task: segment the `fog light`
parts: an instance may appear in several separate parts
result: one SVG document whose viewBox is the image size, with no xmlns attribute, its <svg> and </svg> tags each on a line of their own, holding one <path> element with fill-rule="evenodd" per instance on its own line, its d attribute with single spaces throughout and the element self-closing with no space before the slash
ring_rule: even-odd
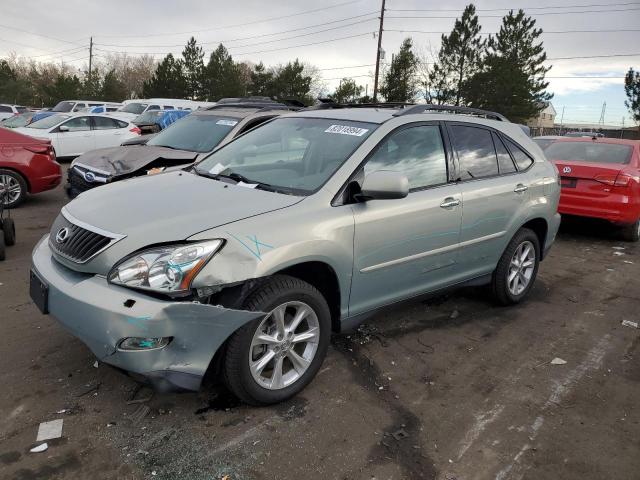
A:
<svg viewBox="0 0 640 480">
<path fill-rule="evenodd" d="M 172 337 L 159 337 L 155 338 L 135 337 L 129 337 L 121 340 L 118 347 L 121 350 L 131 350 L 135 351 L 144 350 L 159 349 L 164 347 L 170 343 Z"/>
</svg>

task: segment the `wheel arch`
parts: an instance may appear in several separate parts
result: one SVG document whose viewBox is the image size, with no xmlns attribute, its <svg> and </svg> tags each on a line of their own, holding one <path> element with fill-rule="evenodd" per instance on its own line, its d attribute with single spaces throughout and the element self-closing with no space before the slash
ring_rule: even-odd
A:
<svg viewBox="0 0 640 480">
<path fill-rule="evenodd" d="M 519 228 L 526 228 L 531 230 L 535 233 L 538 238 L 540 247 L 540 251 L 541 261 L 544 257 L 545 247 L 548 231 L 549 226 L 547 221 L 542 217 L 537 217 L 527 221 Z"/>
<path fill-rule="evenodd" d="M 0 170 L 6 170 L 15 173 L 21 177 L 25 183 L 27 187 L 27 193 L 31 193 L 32 188 L 28 176 L 24 174 L 24 173 L 17 169 L 9 166 L 0 166 Z"/>
</svg>

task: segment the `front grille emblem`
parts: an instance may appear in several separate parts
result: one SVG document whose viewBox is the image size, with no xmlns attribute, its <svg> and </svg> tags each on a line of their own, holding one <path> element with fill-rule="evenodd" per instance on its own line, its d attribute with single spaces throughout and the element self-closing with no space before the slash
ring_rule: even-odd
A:
<svg viewBox="0 0 640 480">
<path fill-rule="evenodd" d="M 92 172 L 88 171 L 84 173 L 84 178 L 87 182 L 91 183 L 95 182 L 96 178 L 95 174 Z"/>
<path fill-rule="evenodd" d="M 65 243 L 68 239 L 70 235 L 70 230 L 66 227 L 62 227 L 64 228 L 59 229 L 55 237 L 57 244 L 61 244 Z"/>
</svg>

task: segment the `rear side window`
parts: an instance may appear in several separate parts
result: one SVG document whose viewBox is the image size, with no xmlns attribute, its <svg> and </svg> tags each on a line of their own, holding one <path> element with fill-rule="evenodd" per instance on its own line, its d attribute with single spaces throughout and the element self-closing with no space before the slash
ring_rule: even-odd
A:
<svg viewBox="0 0 640 480">
<path fill-rule="evenodd" d="M 116 128 L 124 128 L 128 126 L 128 123 L 120 120 L 116 120 L 114 119 L 118 127 Z"/>
<path fill-rule="evenodd" d="M 160 110 L 160 106 L 158 105 L 151 105 L 146 109 L 149 110 Z"/>
<path fill-rule="evenodd" d="M 506 138 L 506 143 L 514 158 L 519 171 L 525 170 L 530 167 L 533 163 L 533 159 L 518 146 L 513 142 L 507 139 Z"/>
<path fill-rule="evenodd" d="M 77 117 L 71 119 L 63 124 L 64 126 L 68 127 L 68 131 L 83 131 L 90 130 L 90 122 L 89 117 Z"/>
<path fill-rule="evenodd" d="M 628 145 L 600 143 L 590 141 L 568 142 L 560 141 L 552 144 L 545 151 L 547 158 L 551 160 L 580 161 L 598 163 L 612 163 L 625 164 L 629 163 L 632 152 L 632 147 Z"/>
<path fill-rule="evenodd" d="M 493 138 L 498 160 L 499 170 L 501 174 L 512 173 L 516 171 L 516 168 L 511 157 L 511 156 L 501 140 L 497 134 L 493 133 L 492 136 Z"/>
<path fill-rule="evenodd" d="M 27 107 L 21 106 L 17 106 L 16 109 L 19 113 L 23 113 L 27 112 Z"/>
<path fill-rule="evenodd" d="M 424 125 L 402 129 L 393 134 L 381 144 L 375 153 L 364 166 L 365 175 L 375 171 L 384 170 L 396 171 L 403 174 L 408 178 L 410 189 L 416 189 L 443 184 L 447 182 L 447 170 L 446 157 L 439 127 L 431 125 Z"/>
<path fill-rule="evenodd" d="M 0 112 L 7 113 L 13 113 L 13 109 L 12 111 L 11 107 L 5 106 L 0 106 Z"/>
<path fill-rule="evenodd" d="M 488 130 L 480 128 L 466 126 L 454 125 L 450 127 L 453 135 L 453 145 L 458 154 L 461 171 L 461 178 L 464 180 L 495 176 L 499 174 L 497 157 L 492 138 L 492 133 Z"/>
<path fill-rule="evenodd" d="M 93 117 L 94 127 L 97 130 L 101 130 L 114 129 L 119 128 L 117 123 L 113 119 L 104 117 L 99 117 L 95 116 L 97 117 Z"/>
</svg>

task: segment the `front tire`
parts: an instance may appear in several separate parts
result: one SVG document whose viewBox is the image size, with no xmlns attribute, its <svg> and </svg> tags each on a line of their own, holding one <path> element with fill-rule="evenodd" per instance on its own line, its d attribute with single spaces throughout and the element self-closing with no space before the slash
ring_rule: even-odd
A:
<svg viewBox="0 0 640 480">
<path fill-rule="evenodd" d="M 266 316 L 257 319 L 242 327 L 231 336 L 227 343 L 223 368 L 224 380 L 229 389 L 244 402 L 253 405 L 266 405 L 281 402 L 299 393 L 314 378 L 326 355 L 331 335 L 331 316 L 326 300 L 316 288 L 299 279 L 285 275 L 274 275 L 255 289 L 243 304 L 243 309 L 266 312 Z"/>
<path fill-rule="evenodd" d="M 11 246 L 15 244 L 16 239 L 16 235 L 15 224 L 12 218 L 6 218 L 2 220 L 2 230 L 4 234 L 4 238 L 6 246 Z"/>
<path fill-rule="evenodd" d="M 538 237 L 531 229 L 521 228 L 516 233 L 508 245 L 499 261 L 496 269 L 493 274 L 492 284 L 494 296 L 498 303 L 505 305 L 512 305 L 521 302 L 527 295 L 535 282 L 540 260 L 540 245 Z"/>
</svg>

